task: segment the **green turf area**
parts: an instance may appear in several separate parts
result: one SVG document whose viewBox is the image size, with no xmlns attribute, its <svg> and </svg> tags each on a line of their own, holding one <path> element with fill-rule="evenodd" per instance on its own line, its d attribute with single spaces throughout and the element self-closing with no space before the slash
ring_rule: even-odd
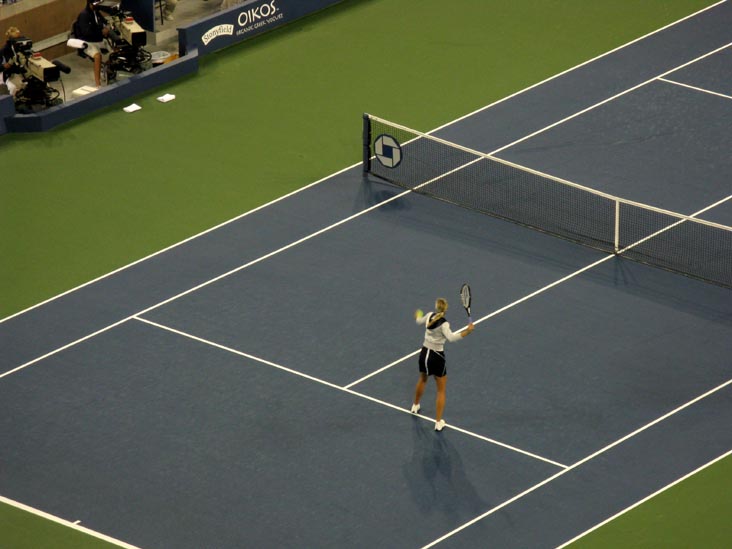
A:
<svg viewBox="0 0 732 549">
<path fill-rule="evenodd" d="M 135 114 L 122 113 L 121 104 L 45 134 L 0 136 L 0 157 L 5 172 L 0 182 L 0 319 L 107 273 L 359 161 L 361 112 L 370 112 L 425 131 L 438 126 L 585 61 L 709 5 L 709 0 L 616 0 L 609 2 L 578 0 L 348 0 L 317 15 L 203 59 L 199 73 L 133 100 L 144 108 Z M 25 522 L 7 519 L 12 511 L 0 505 L 0 525 L 11 540 L 24 540 L 29 527 Z M 154 99 L 164 91 L 178 96 L 165 106 Z M 74 540 L 61 541 L 52 547 L 80 547 Z M 44 542 L 12 547 L 44 547 Z"/>
<path fill-rule="evenodd" d="M 730 547 L 732 538 L 732 523 L 729 519 L 729 510 L 732 506 L 732 494 L 728 488 L 732 473 L 732 458 L 728 457 L 692 476 L 692 480 L 675 485 L 645 503 L 592 532 L 570 545 L 568 549 L 640 549 L 653 548 L 676 549 L 701 548 L 720 548 Z"/>
<path fill-rule="evenodd" d="M 4 549 L 44 549 L 48 548 L 71 549 L 90 549 L 111 548 L 115 546 L 90 535 L 55 522 L 41 518 L 36 515 L 5 504 L 0 504 L 0 546 Z"/>
</svg>

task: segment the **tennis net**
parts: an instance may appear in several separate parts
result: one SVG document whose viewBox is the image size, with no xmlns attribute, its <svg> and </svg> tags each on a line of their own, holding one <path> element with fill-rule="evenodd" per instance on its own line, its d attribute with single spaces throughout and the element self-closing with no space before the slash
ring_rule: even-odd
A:
<svg viewBox="0 0 732 549">
<path fill-rule="evenodd" d="M 688 216 L 616 197 L 473 150 L 365 113 L 363 132 L 363 171 L 402 187 L 451 203 L 523 225 L 581 244 L 630 259 L 732 288 L 732 227 L 699 219 L 699 215 L 732 197 Z"/>
</svg>

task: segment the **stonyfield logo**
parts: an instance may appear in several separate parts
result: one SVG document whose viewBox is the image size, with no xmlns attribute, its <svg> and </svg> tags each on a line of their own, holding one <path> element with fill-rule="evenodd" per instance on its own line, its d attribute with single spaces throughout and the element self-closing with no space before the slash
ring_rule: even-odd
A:
<svg viewBox="0 0 732 549">
<path fill-rule="evenodd" d="M 284 15 L 276 5 L 277 0 L 270 0 L 252 8 L 239 13 L 237 21 L 240 27 L 236 34 L 241 35 L 251 31 L 265 26 L 283 19 Z"/>
<path fill-rule="evenodd" d="M 202 35 L 202 40 L 204 45 L 208 45 L 212 40 L 220 36 L 229 35 L 233 35 L 234 25 L 228 24 L 222 24 L 212 28 Z"/>
</svg>

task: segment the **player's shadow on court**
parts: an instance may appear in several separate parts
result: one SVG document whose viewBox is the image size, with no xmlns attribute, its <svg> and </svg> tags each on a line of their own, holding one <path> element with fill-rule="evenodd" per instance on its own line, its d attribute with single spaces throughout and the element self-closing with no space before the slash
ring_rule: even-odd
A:
<svg viewBox="0 0 732 549">
<path fill-rule="evenodd" d="M 487 505 L 481 498 L 466 475 L 460 454 L 450 441 L 449 427 L 440 433 L 434 431 L 434 424 L 416 417 L 413 420 L 413 449 L 411 459 L 403 465 L 403 472 L 413 499 L 420 511 L 426 516 L 436 513 L 447 518 L 456 520 L 483 512 Z"/>
</svg>

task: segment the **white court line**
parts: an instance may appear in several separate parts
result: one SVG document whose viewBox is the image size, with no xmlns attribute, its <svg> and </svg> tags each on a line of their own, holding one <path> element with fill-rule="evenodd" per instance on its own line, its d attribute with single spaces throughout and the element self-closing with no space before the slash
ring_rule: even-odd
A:
<svg viewBox="0 0 732 549">
<path fill-rule="evenodd" d="M 285 195 L 224 222 L 181 241 L 121 267 L 108 273 L 45 300 L 23 310 L 0 319 L 0 324 L 15 317 L 104 279 L 135 265 L 172 249 L 267 207 L 358 166 L 359 162 Z M 438 131 L 494 106 L 524 93 L 611 54 L 621 50 L 653 35 L 672 27 L 726 2 L 728 0 L 721 0 L 716 3 L 624 44 L 532 85 L 442 125 L 426 133 L 430 134 Z"/>
<path fill-rule="evenodd" d="M 381 368 L 370 373 L 363 377 L 344 386 L 347 389 L 349 389 L 356 385 L 389 369 L 392 367 L 397 365 L 406 360 L 418 355 L 421 349 L 417 349 L 417 350 L 394 361 Z"/>
<path fill-rule="evenodd" d="M 410 413 L 411 411 L 373 397 L 338 385 L 250 354 L 217 343 L 140 317 L 135 315 L 134 319 L 162 330 L 235 354 L 309 380 L 346 393 L 350 394 L 427 421 L 434 422 L 434 420 L 422 415 Z M 470 436 L 483 440 L 504 448 L 553 465 L 565 469 L 567 466 L 544 457 L 501 442 L 448 424 L 448 427 Z"/>
<path fill-rule="evenodd" d="M 81 521 L 71 522 L 66 520 L 5 497 L 0 496 L 0 502 L 4 503 L 15 508 L 22 510 L 72 529 L 126 549 L 140 549 L 140 548 L 82 526 L 78 524 Z"/>
<path fill-rule="evenodd" d="M 83 287 L 87 286 L 123 270 L 180 245 L 235 221 L 287 198 L 304 190 L 351 169 L 360 164 L 354 164 L 326 177 L 261 206 L 223 223 L 162 250 L 109 273 L 68 291 L 0 320 L 0 324 L 8 320 L 47 303 Z M 639 88 L 657 80 L 662 80 L 664 76 L 701 60 L 722 50 L 732 46 L 732 41 L 730 43 L 713 50 L 648 80 L 610 97 L 525 136 L 499 148 L 487 154 L 491 156 L 512 146 L 522 142 L 566 122 L 584 114 L 598 107 L 616 99 Z M 516 93 L 522 93 L 534 86 L 532 86 Z M 465 118 L 465 116 L 450 123 L 452 124 Z M 404 193 L 391 198 L 400 198 Z M 555 78 L 565 73 L 561 73 L 551 78 Z M 438 130 L 437 129 L 426 133 L 430 134 Z M 461 169 L 466 166 L 462 166 L 457 169 Z M 387 202 L 383 202 L 378 205 L 382 205 Z M 443 177 L 449 174 L 442 174 Z M 720 4 L 727 0 L 723 0 Z M 422 184 L 425 185 L 430 182 Z"/>
<path fill-rule="evenodd" d="M 135 317 L 146 313 L 196 291 L 291 248 L 374 210 L 391 202 L 399 199 L 411 193 L 411 189 L 402 192 L 359 212 L 323 228 L 264 255 L 182 292 L 111 324 L 103 328 L 29 361 L 19 366 L 0 374 L 0 379 L 30 366 L 61 351 L 65 350 L 95 336 L 105 332 Z M 455 168 L 415 187 L 417 189 L 465 168 L 481 160 L 477 158 L 461 166 Z"/>
<path fill-rule="evenodd" d="M 426 549 L 432 547 L 481 520 L 489 516 L 569 472 L 635 436 L 709 396 L 731 385 L 732 379 L 725 382 L 682 405 L 619 439 L 561 471 L 483 513 L 421 548 Z"/>
<path fill-rule="evenodd" d="M 727 2 L 727 0 L 720 0 L 720 1 L 660 28 L 606 52 L 586 61 L 521 90 L 507 96 L 454 120 L 425 133 L 432 134 L 470 117 L 492 107 L 542 85 L 600 59 L 630 46 L 638 42 L 683 22 L 688 19 L 695 17 L 704 12 Z"/>
<path fill-rule="evenodd" d="M 732 455 L 732 450 L 731 450 L 682 477 L 676 480 L 657 491 L 598 524 L 559 546 L 555 549 L 562 549 L 606 524 L 648 501 L 658 495 L 698 473 L 716 463 Z"/>
<path fill-rule="evenodd" d="M 317 181 L 272 201 L 179 242 L 71 289 L 57 295 L 0 320 L 0 324 L 6 321 L 94 283 L 117 273 L 137 264 L 215 230 L 257 211 L 351 169 L 359 165 L 357 163 Z M 726 0 L 721 1 L 696 12 L 607 52 L 512 94 L 443 125 L 427 133 L 433 133 L 472 116 L 477 113 L 510 99 L 604 57 L 693 17 L 726 2 Z M 20 367 L 0 375 L 0 378 L 19 369 L 103 332 L 132 318 L 138 314 L 142 314 L 162 304 L 162 303 L 138 313 L 67 345 Z M 110 539 L 108 541 L 132 549 L 137 549 L 130 545 Z M 62 520 L 49 515 L 45 517 L 65 524 Z M 96 535 L 87 529 L 78 526 L 76 527 L 92 535 Z M 17 502 L 11 502 L 0 496 L 2 500 L 12 505 Z M 23 508 L 28 507 L 18 503 L 17 507 Z M 35 514 L 42 514 L 38 510 Z"/>
<path fill-rule="evenodd" d="M 727 99 L 732 99 L 732 96 L 716 92 L 710 90 L 687 84 L 666 78 L 662 77 L 658 77 L 658 80 L 671 84 L 678 86 L 683 87 L 704 93 L 720 97 Z"/>
<path fill-rule="evenodd" d="M 727 44 L 709 52 L 647 80 L 637 85 L 627 89 L 601 101 L 547 126 L 488 153 L 491 156 L 496 154 L 517 144 L 532 138 L 573 119 L 583 115 L 590 111 L 617 99 L 625 95 L 660 79 L 680 69 L 695 63 L 705 58 L 715 54 L 731 46 L 732 42 Z"/>
<path fill-rule="evenodd" d="M 88 286 L 168 251 L 230 224 L 290 197 L 360 165 L 359 162 L 336 172 L 289 193 L 228 220 L 160 250 L 94 279 L 66 291 L 25 309 L 4 318 L 0 319 L 0 324 L 50 302 Z"/>
<path fill-rule="evenodd" d="M 27 362 L 0 374 L 0 379 L 26 368 L 36 363 L 83 342 L 122 324 L 134 316 L 133 314 L 131 316 L 118 321 L 92 333 L 71 342 L 65 345 Z"/>
<path fill-rule="evenodd" d="M 336 227 L 348 222 L 390 202 L 399 199 L 412 191 L 404 191 L 368 208 L 292 242 L 280 248 L 259 257 L 245 264 L 239 266 L 216 277 L 208 280 L 200 284 L 126 317 L 103 328 L 29 361 L 12 369 L 0 374 L 0 379 L 34 364 L 49 357 L 120 325 L 138 315 L 144 314 L 184 296 L 203 288 L 220 280 L 271 257 L 309 240 Z"/>
<path fill-rule="evenodd" d="M 533 292 L 524 296 L 517 300 L 480 318 L 473 323 L 476 325 L 534 297 L 595 267 L 615 257 L 612 253 L 602 258 Z M 346 388 L 350 388 L 416 355 L 421 351 L 417 350 L 345 386 Z"/>
</svg>

